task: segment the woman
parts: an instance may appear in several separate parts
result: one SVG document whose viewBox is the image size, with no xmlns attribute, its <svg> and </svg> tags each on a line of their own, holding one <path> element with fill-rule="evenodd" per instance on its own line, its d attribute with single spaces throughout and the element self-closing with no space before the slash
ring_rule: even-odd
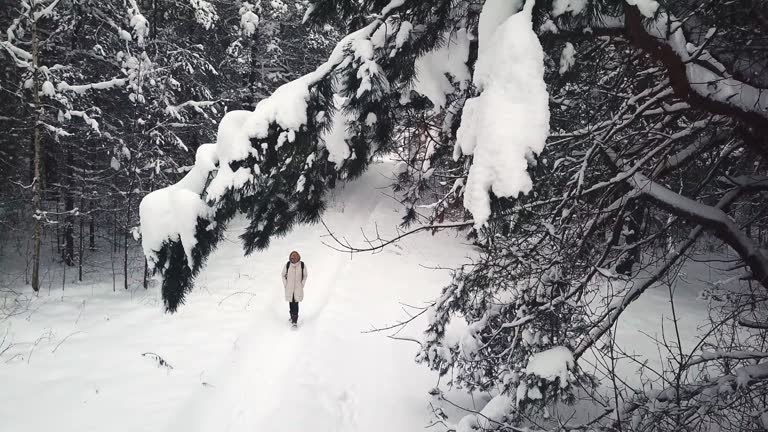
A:
<svg viewBox="0 0 768 432">
<path fill-rule="evenodd" d="M 297 326 L 299 307 L 299 302 L 303 300 L 304 292 L 304 288 L 307 278 L 307 270 L 305 265 L 301 260 L 298 252 L 292 251 L 289 256 L 289 261 L 284 267 L 282 271 L 282 277 L 284 285 L 285 298 L 289 303 L 290 317 L 292 325 L 295 327 Z"/>
</svg>

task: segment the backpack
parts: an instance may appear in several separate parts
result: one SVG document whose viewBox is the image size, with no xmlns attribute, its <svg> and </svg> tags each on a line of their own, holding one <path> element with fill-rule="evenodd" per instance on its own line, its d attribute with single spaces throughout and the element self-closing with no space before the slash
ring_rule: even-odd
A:
<svg viewBox="0 0 768 432">
<path fill-rule="evenodd" d="M 300 261 L 301 267 L 301 278 L 303 281 L 304 271 L 304 265 L 303 261 Z M 288 261 L 286 265 L 286 275 L 290 265 L 290 261 Z"/>
</svg>

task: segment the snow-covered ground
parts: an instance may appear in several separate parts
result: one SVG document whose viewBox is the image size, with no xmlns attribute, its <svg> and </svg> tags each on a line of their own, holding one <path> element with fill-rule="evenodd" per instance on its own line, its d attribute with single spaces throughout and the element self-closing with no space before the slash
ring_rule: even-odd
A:
<svg viewBox="0 0 768 432">
<path fill-rule="evenodd" d="M 298 227 L 286 237 L 274 240 L 268 251 L 243 258 L 238 236 L 246 221 L 237 220 L 197 281 L 186 305 L 174 316 L 162 313 L 156 289 L 112 290 L 112 275 L 103 275 L 98 284 L 68 282 L 61 292 L 60 276 L 53 271 L 45 276 L 52 287 L 30 302 L 25 312 L 0 322 L 0 386 L 5 397 L 0 406 L 0 429 L 17 432 L 50 430 L 67 431 L 294 431 L 309 428 L 318 431 L 419 431 L 433 419 L 428 393 L 438 378 L 426 368 L 413 362 L 417 344 L 387 338 L 385 333 L 362 333 L 374 326 L 384 326 L 406 317 L 400 302 L 417 306 L 435 298 L 450 276 L 446 269 L 462 263 L 474 252 L 459 233 L 417 234 L 380 252 L 351 255 L 334 251 L 322 243 L 331 241 L 322 225 Z M 362 227 L 371 237 L 377 227 L 384 238 L 393 233 L 402 213 L 398 203 L 388 195 L 393 163 L 380 161 L 360 179 L 335 191 L 324 220 L 338 236 L 363 246 Z M 616 331 L 618 343 L 656 369 L 663 364 L 655 338 L 673 333 L 668 288 L 658 284 L 629 307 Z M 693 262 L 676 284 L 676 312 L 684 349 L 690 349 L 704 319 L 705 303 L 696 297 L 704 285 L 726 277 L 706 264 Z M 301 303 L 299 330 L 291 330 L 279 275 L 290 251 L 299 250 L 309 273 L 305 301 Z M 449 394 L 453 401 L 479 410 L 492 395 L 465 396 L 457 391 Z M 627 383 L 639 386 L 638 363 L 624 360 L 617 365 Z M 419 318 L 400 335 L 418 337 L 424 322 Z M 443 405 L 455 423 L 466 413 Z M 5 254 L 0 263 L 5 270 L 19 258 Z M 597 357 L 586 356 L 580 365 L 589 372 Z M 453 323 L 452 331 L 463 331 L 462 323 Z M 19 280 L 15 289 L 30 292 Z M 69 271 L 67 279 L 74 281 L 77 273 Z M 91 273 L 86 280 L 99 279 Z"/>
<path fill-rule="evenodd" d="M 344 255 L 321 244 L 329 240 L 322 225 L 299 227 L 286 237 L 274 240 L 268 251 L 244 258 L 237 236 L 245 221 L 236 221 L 199 279 L 186 305 L 175 315 L 162 314 L 155 290 L 112 291 L 111 283 L 94 286 L 68 284 L 63 291 L 45 292 L 31 303 L 29 311 L 0 323 L 0 337 L 14 345 L 0 356 L 0 382 L 4 397 L 0 407 L 0 429 L 17 432 L 50 430 L 65 431 L 301 431 L 420 430 L 431 420 L 427 391 L 435 385 L 436 377 L 426 368 L 412 362 L 418 345 L 387 338 L 385 333 L 361 333 L 373 326 L 382 326 L 404 317 L 400 302 L 417 305 L 434 298 L 450 277 L 448 271 L 427 268 L 455 266 L 473 252 L 460 234 L 445 232 L 426 239 L 408 239 L 377 254 Z M 392 233 L 402 214 L 397 202 L 388 197 L 392 163 L 376 163 L 364 177 L 339 189 L 323 219 L 336 233 L 362 245 L 361 227 L 371 234 L 377 225 L 382 234 Z M 301 305 L 299 330 L 289 329 L 287 303 L 283 301 L 280 271 L 292 249 L 300 251 L 309 271 L 305 300 Z M 173 368 L 161 366 L 150 353 L 157 354 Z M 418 322 L 409 330 L 414 337 L 422 327 Z"/>
</svg>

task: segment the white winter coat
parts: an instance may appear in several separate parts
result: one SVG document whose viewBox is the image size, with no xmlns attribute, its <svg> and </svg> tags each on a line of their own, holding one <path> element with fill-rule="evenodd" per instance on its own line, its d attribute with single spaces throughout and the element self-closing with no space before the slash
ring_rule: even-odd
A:
<svg viewBox="0 0 768 432">
<path fill-rule="evenodd" d="M 290 302 L 294 299 L 298 302 L 303 301 L 304 291 L 304 287 L 308 275 L 306 263 L 304 266 L 302 278 L 302 268 L 301 261 L 295 263 L 291 263 L 282 267 L 282 277 L 284 286 L 285 300 Z"/>
</svg>

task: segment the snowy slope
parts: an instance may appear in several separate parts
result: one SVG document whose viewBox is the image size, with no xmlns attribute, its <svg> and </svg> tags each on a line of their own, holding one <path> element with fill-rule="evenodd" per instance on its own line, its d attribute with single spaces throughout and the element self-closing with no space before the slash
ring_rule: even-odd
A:
<svg viewBox="0 0 768 432">
<path fill-rule="evenodd" d="M 316 431 L 377 430 L 419 430 L 430 420 L 427 391 L 434 386 L 436 376 L 412 361 L 417 345 L 360 332 L 404 317 L 398 302 L 418 305 L 434 297 L 449 279 L 448 271 L 424 269 L 428 267 L 450 267 L 462 262 L 471 251 L 455 233 L 441 233 L 425 241 L 406 240 L 378 254 L 354 255 L 335 252 L 322 244 L 326 230 L 321 226 L 301 226 L 285 238 L 275 240 L 267 252 L 243 258 L 237 236 L 243 222 L 237 221 L 199 279 L 187 303 L 176 316 L 162 315 L 155 292 L 112 292 L 110 287 L 66 286 L 65 294 L 41 295 L 28 312 L 0 324 L 0 340 L 7 330 L 13 346 L 0 357 L 0 380 L 6 397 L 0 407 L 3 429 L 19 432 L 55 429 L 59 431 L 295 431 L 310 426 Z M 375 222 L 384 235 L 392 232 L 400 217 L 398 203 L 387 196 L 392 163 L 376 163 L 363 178 L 338 190 L 324 219 L 333 230 L 356 244 L 362 244 L 361 226 L 371 233 Z M 300 251 L 309 271 L 305 301 L 301 304 L 300 327 L 296 332 L 288 327 L 288 306 L 283 300 L 279 273 L 291 249 Z M 146 352 L 159 354 L 173 369 L 159 366 Z M 410 331 L 422 328 L 417 321 Z"/>
</svg>

